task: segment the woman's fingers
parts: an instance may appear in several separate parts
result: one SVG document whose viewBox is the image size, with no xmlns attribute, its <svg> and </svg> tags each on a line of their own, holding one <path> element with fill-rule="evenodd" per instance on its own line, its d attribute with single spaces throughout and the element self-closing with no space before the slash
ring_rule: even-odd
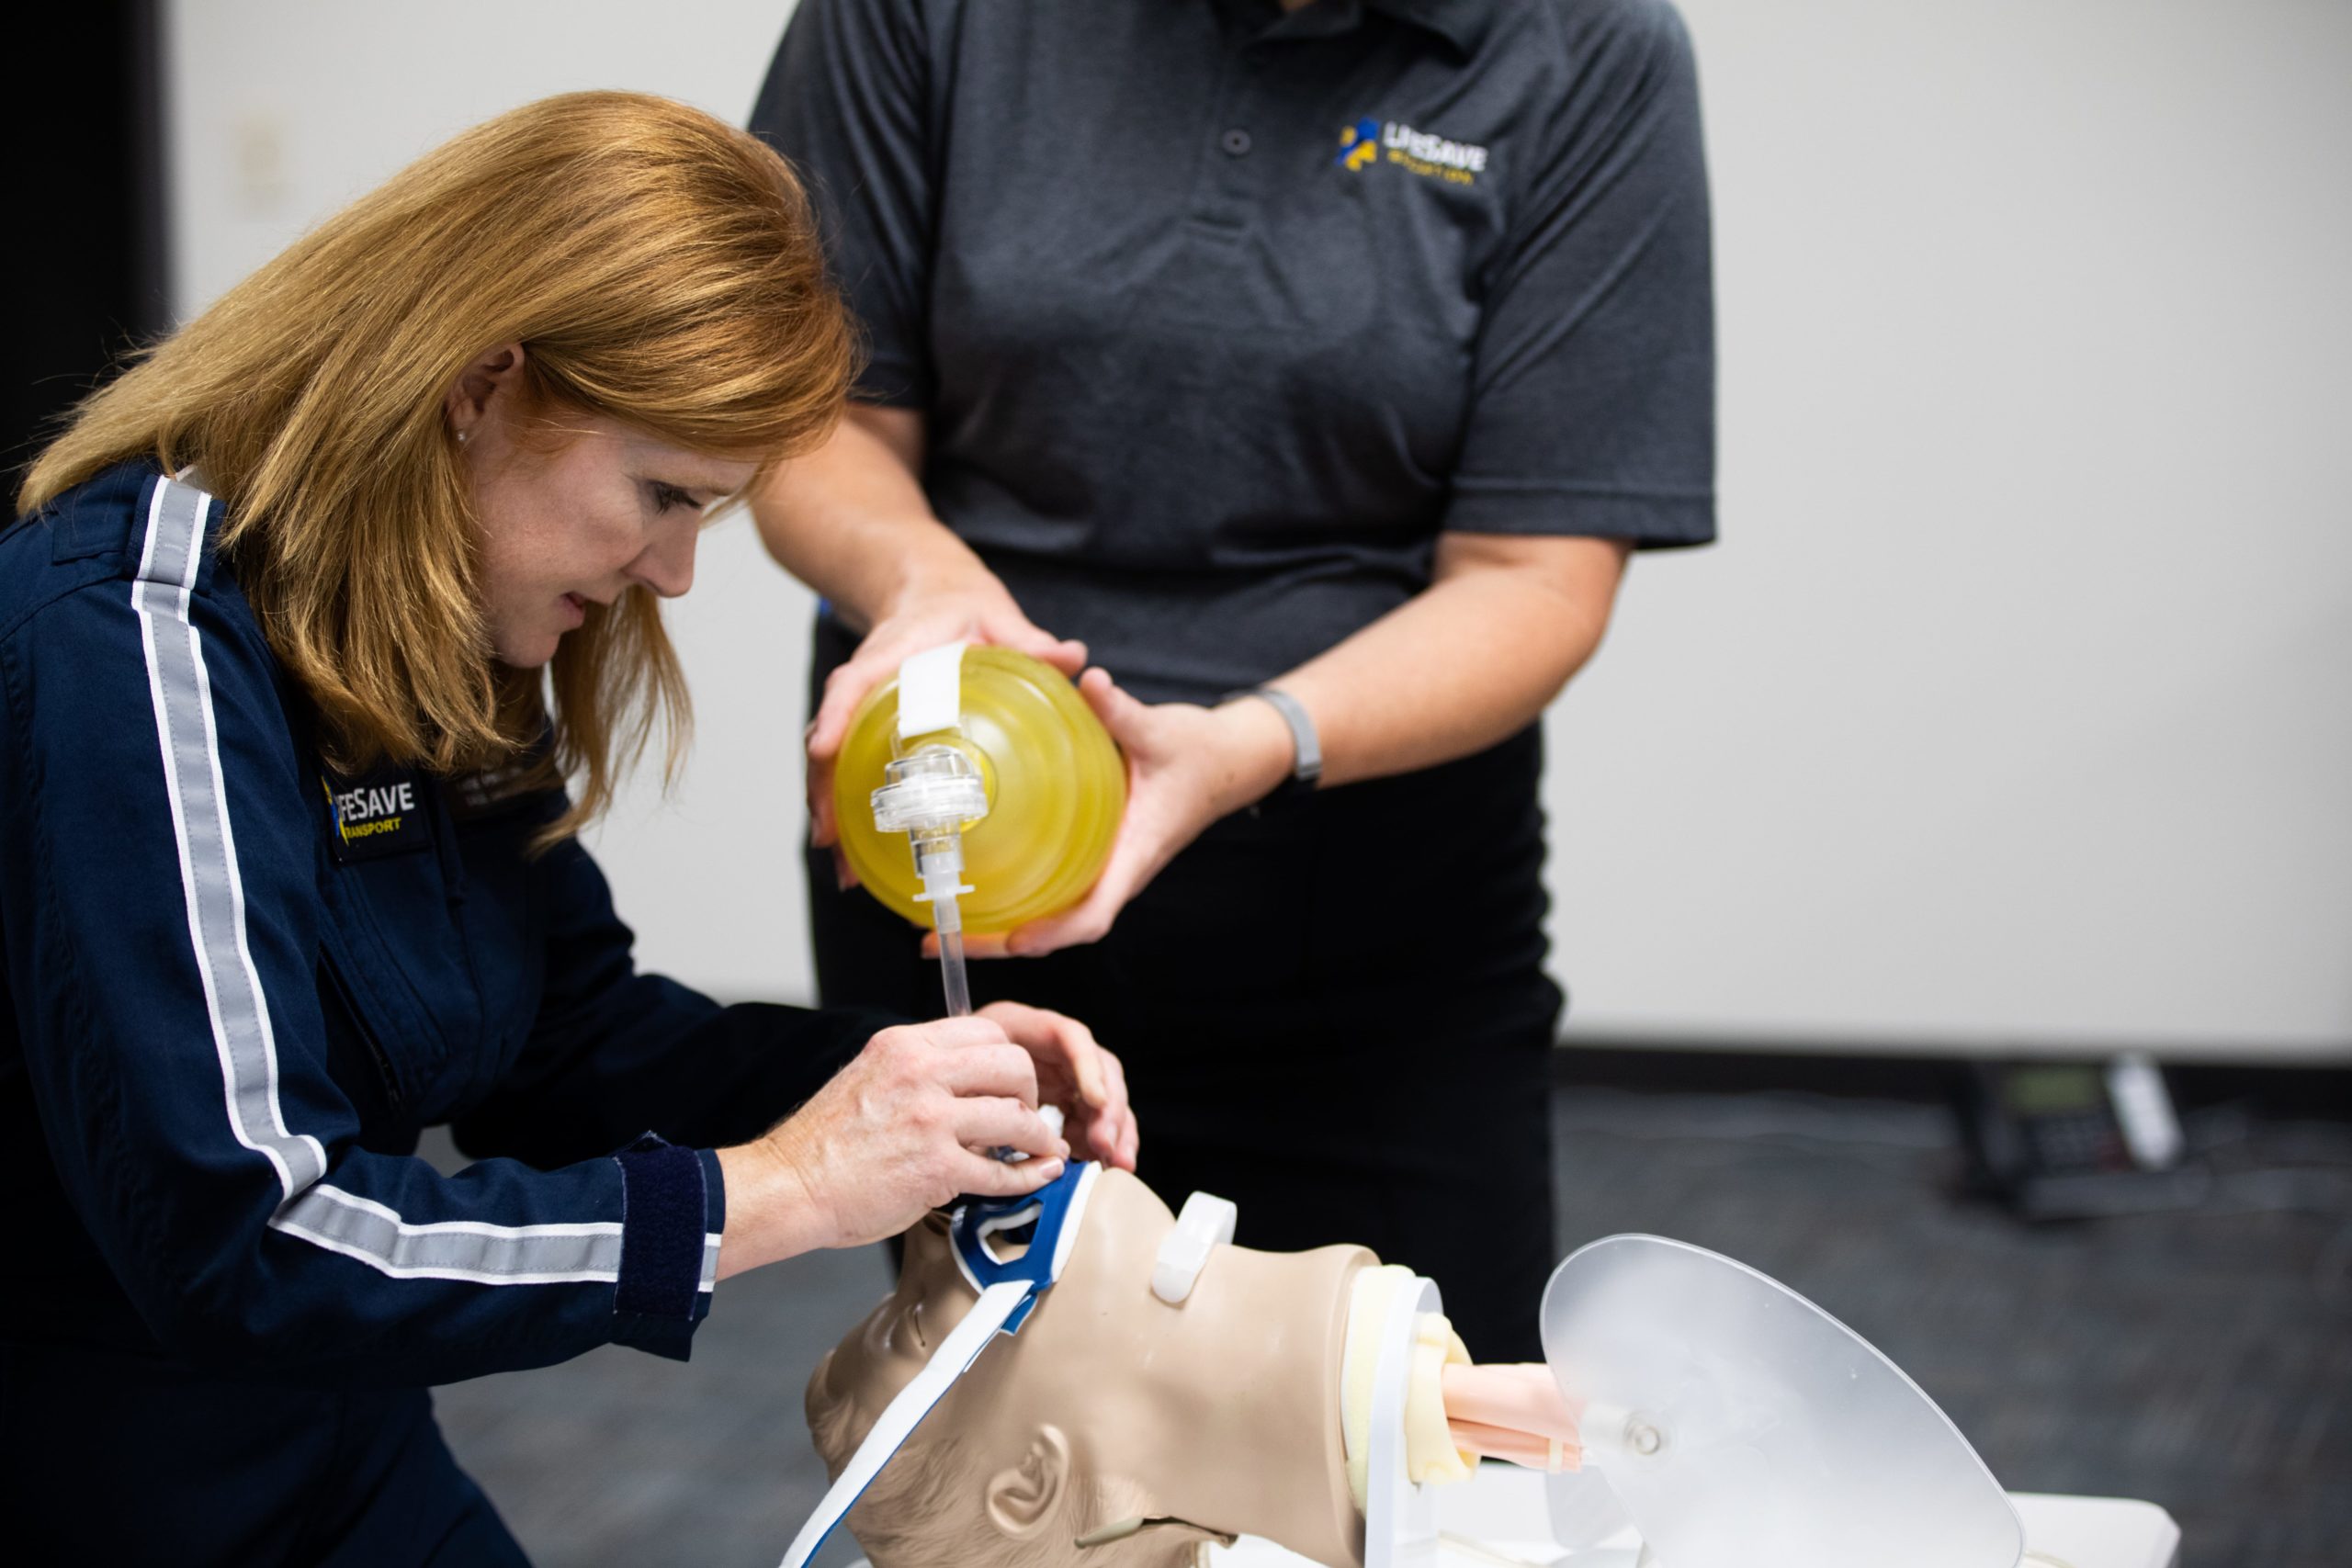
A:
<svg viewBox="0 0 2352 1568">
<path fill-rule="evenodd" d="M 1056 1134 L 1035 1109 L 1015 1099 L 965 1097 L 956 1102 L 956 1140 L 966 1147 L 988 1150 L 1009 1148 L 1036 1158 L 1067 1158 L 1071 1151 L 1067 1141 Z"/>
<path fill-rule="evenodd" d="M 1040 1101 L 1035 1064 L 1024 1048 L 1006 1043 L 1002 1044 L 973 1044 L 954 1052 L 939 1067 L 936 1081 L 958 1098 L 997 1096 L 1017 1100 L 1034 1109 Z"/>
<path fill-rule="evenodd" d="M 967 1151 L 958 1168 L 958 1192 L 981 1197 L 1012 1197 L 1034 1192 L 1059 1177 L 1065 1168 L 1065 1162 L 1057 1157 L 1012 1162 L 1001 1161 Z"/>
<path fill-rule="evenodd" d="M 812 763 L 831 763 L 837 759 L 847 732 L 849 720 L 866 694 L 898 660 L 884 650 L 871 651 L 871 638 L 852 658 L 828 674 L 817 712 L 808 727 L 808 750 Z"/>
<path fill-rule="evenodd" d="M 1062 948 L 1093 942 L 1107 935 L 1120 912 L 1142 885 L 1141 867 L 1151 852 L 1138 845 L 1139 827 L 1131 798 L 1128 818 L 1123 823 L 1103 869 L 1084 898 L 1065 911 L 1023 925 L 1008 934 L 1005 947 L 1010 956 L 1040 957 Z"/>
<path fill-rule="evenodd" d="M 1079 692 L 1124 750 L 1144 738 L 1144 730 L 1152 717 L 1150 707 L 1117 686 L 1108 672 L 1098 667 L 1086 670 L 1078 681 Z"/>
<path fill-rule="evenodd" d="M 1064 948 L 1097 942 L 1109 933 L 1119 913 L 1139 887 L 1135 867 L 1140 857 L 1124 829 L 1104 869 L 1086 898 L 1065 911 L 1016 928 L 1006 939 L 1006 953 L 1017 957 L 1038 957 Z"/>
<path fill-rule="evenodd" d="M 954 1048 L 1005 1044 L 1010 1043 L 1010 1037 L 1000 1022 L 983 1014 L 965 1017 L 942 1019 L 910 1026 L 903 1026 L 934 1045 Z"/>
<path fill-rule="evenodd" d="M 811 822 L 811 843 L 818 847 L 831 846 L 839 840 L 832 799 L 832 783 L 839 754 L 856 707 L 878 679 L 883 664 L 862 650 L 828 675 L 817 713 L 806 728 L 807 787 Z M 841 883 L 843 887 L 854 885 L 854 877 Z"/>
<path fill-rule="evenodd" d="M 873 688 L 892 677 L 908 656 L 956 640 L 1007 646 L 1035 657 L 1075 679 L 1083 669 L 1087 647 L 1080 641 L 1057 637 L 1035 626 L 1014 608 L 977 609 L 969 600 L 949 599 L 907 613 L 874 628 L 847 660 L 829 673 L 816 715 L 810 726 L 807 745 L 812 761 L 831 761 L 837 757 L 856 708 Z"/>
<path fill-rule="evenodd" d="M 830 771 L 845 741 L 851 721 L 865 696 L 876 686 L 894 677 L 906 656 L 971 633 L 951 615 L 876 627 L 846 660 L 827 675 L 816 713 L 808 726 L 806 745 L 812 771 L 820 766 Z"/>
<path fill-rule="evenodd" d="M 1102 1059 L 1107 1055 L 1090 1029 L 1081 1021 L 1056 1011 L 1010 1001 L 990 1004 L 981 1014 L 1003 1027 L 1009 1038 L 1036 1057 L 1066 1068 L 1086 1107 L 1100 1107 L 1105 1103 L 1105 1080 Z"/>
<path fill-rule="evenodd" d="M 809 762 L 807 779 L 807 800 L 809 817 L 809 844 L 815 848 L 838 848 L 838 836 L 831 797 L 832 765 L 829 763 L 820 765 L 812 759 Z M 845 887 L 854 884 L 842 880 L 845 871 L 845 864 L 837 852 L 835 858 L 835 874 L 838 886 Z"/>
<path fill-rule="evenodd" d="M 1108 1162 L 1133 1172 L 1139 1149 L 1139 1130 L 1129 1096 L 1123 1064 L 1114 1052 L 1104 1051 L 1105 1071 L 1109 1090 L 1109 1104 L 1097 1121 L 1109 1126 L 1097 1146 L 1108 1151 L 1104 1156 Z"/>
<path fill-rule="evenodd" d="M 1071 1064 L 1080 1100 L 1089 1107 L 1100 1111 L 1109 1103 L 1103 1060 L 1106 1055 L 1089 1028 L 1078 1021 L 1055 1013 L 1051 1022 Z"/>
<path fill-rule="evenodd" d="M 1087 649 L 1083 641 L 1056 637 L 1024 618 L 1016 615 L 1001 622 L 984 622 L 982 628 L 989 640 L 1017 649 L 1051 666 L 1069 678 L 1077 679 L 1085 667 Z"/>
<path fill-rule="evenodd" d="M 1098 892 L 1063 914 L 1036 921 L 1017 930 L 1007 940 L 1006 955 L 1017 957 L 1041 957 L 1068 947 L 1082 945 L 1101 940 L 1111 930 L 1117 910 L 1125 902 L 1124 896 L 1106 896 Z"/>
<path fill-rule="evenodd" d="M 1106 1165 L 1131 1171 L 1135 1168 L 1131 1111 L 1120 1109 L 1103 1111 L 1096 1115 L 1083 1132 L 1086 1156 Z"/>
<path fill-rule="evenodd" d="M 1129 777 L 1125 807 L 1105 866 L 1087 896 L 1072 908 L 1021 927 L 1011 934 L 1007 950 L 1015 956 L 1035 956 L 1102 939 L 1112 930 L 1120 912 L 1155 876 L 1164 864 L 1219 814 L 1208 786 L 1211 778 L 1183 751 L 1182 735 L 1206 717 L 1206 710 L 1175 703 L 1156 710 L 1120 690 L 1100 668 L 1088 670 L 1079 682 L 1081 693 L 1126 753 Z"/>
<path fill-rule="evenodd" d="M 1051 1010 L 1007 1001 L 989 1004 L 978 1015 L 1001 1025 L 1015 1044 L 1030 1051 L 1037 1068 L 1041 1097 L 1069 1111 L 1072 1145 L 1089 1157 L 1132 1170 L 1137 1141 L 1123 1065 L 1115 1054 L 1103 1047 L 1084 1022 Z"/>
</svg>

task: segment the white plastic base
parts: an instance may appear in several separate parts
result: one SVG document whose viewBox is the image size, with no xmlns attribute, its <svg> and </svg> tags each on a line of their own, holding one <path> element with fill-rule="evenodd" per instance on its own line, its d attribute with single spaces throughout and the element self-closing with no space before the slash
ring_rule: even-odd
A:
<svg viewBox="0 0 2352 1568">
<path fill-rule="evenodd" d="M 1442 1537 L 1476 1540 L 1488 1551 L 1532 1565 L 1557 1564 L 1557 1568 L 1637 1568 L 1643 1545 L 1628 1529 L 1564 1555 L 1552 1533 L 1542 1473 L 1490 1461 L 1468 1483 L 1439 1489 L 1437 1568 L 1495 1568 L 1495 1558 L 1459 1549 Z M 2012 1493 L 2011 1498 L 2026 1525 L 2029 1552 L 2043 1552 L 2076 1568 L 2176 1568 L 2181 1532 L 2165 1510 L 2150 1503 L 2117 1499 Z M 1208 1560 L 1214 1568 L 1322 1568 L 1269 1541 L 1246 1536 L 1233 1548 L 1212 1548 Z M 2029 1554 L 2030 1568 L 2043 1566 Z"/>
<path fill-rule="evenodd" d="M 1439 1562 L 1438 1495 L 1442 1488 L 1414 1484 L 1408 1476 L 1405 1422 L 1417 1314 L 1442 1312 L 1439 1287 L 1425 1278 L 1408 1275 L 1396 1281 L 1378 1342 L 1370 1424 L 1364 1557 L 1365 1568 L 1437 1568 Z"/>
</svg>

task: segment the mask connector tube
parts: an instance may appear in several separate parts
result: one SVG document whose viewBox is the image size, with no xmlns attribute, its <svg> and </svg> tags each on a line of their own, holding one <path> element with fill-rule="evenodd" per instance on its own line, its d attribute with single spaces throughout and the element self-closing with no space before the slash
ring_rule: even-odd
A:
<svg viewBox="0 0 2352 1568">
<path fill-rule="evenodd" d="M 963 883 L 962 831 L 989 814 L 989 805 L 983 777 L 969 757 L 955 746 L 933 741 L 885 765 L 886 783 L 870 793 L 875 826 L 885 833 L 907 832 L 921 888 L 916 901 L 930 903 L 938 941 L 947 1017 L 969 1016 L 971 1010 L 957 897 L 973 890 Z"/>
</svg>

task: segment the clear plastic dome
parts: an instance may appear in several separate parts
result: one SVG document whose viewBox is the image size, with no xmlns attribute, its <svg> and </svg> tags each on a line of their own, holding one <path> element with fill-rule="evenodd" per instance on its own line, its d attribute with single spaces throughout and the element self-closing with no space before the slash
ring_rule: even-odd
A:
<svg viewBox="0 0 2352 1568">
<path fill-rule="evenodd" d="M 1807 1301 L 1748 1267 L 1701 1248 L 1654 1236 L 1620 1235 L 1582 1247 L 1555 1269 L 1542 1303 L 1545 1358 L 1582 1425 L 1586 1465 L 1604 1475 L 1662 1568 L 2015 1568 L 2024 1550 L 2022 1527 L 2006 1495 L 1960 1432 L 1925 1393 L 1879 1351 Z M 1589 1510 L 1589 1483 L 1562 1479 L 1555 1506 Z"/>
</svg>

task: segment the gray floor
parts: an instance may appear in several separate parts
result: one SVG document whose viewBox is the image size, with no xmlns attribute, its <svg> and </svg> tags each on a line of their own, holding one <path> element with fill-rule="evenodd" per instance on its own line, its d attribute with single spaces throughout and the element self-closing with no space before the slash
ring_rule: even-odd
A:
<svg viewBox="0 0 2352 1568">
<path fill-rule="evenodd" d="M 1876 1343 L 1939 1401 L 2012 1489 L 2141 1496 L 2164 1504 L 2182 1524 L 2190 1567 L 2336 1568 L 2352 1557 L 2352 1126 L 2256 1122 L 2223 1108 L 2192 1119 L 2193 1144 L 2215 1179 L 2198 1211 L 2038 1230 L 1951 1196 L 1959 1155 L 1949 1119 L 1928 1106 L 1777 1095 L 1700 1096 L 1564 1089 L 1556 1103 L 1563 1247 L 1617 1230 L 1673 1235 L 1739 1257 L 1811 1297 Z M 728 1284 L 686 1366 L 610 1349 L 561 1367 L 450 1387 L 437 1396 L 449 1439 L 543 1568 L 594 1564 L 772 1564 L 822 1487 L 800 1420 L 800 1390 L 818 1356 L 888 1285 L 878 1250 L 802 1258 Z M 836 1542 L 819 1562 L 844 1563 L 855 1553 Z"/>
</svg>

